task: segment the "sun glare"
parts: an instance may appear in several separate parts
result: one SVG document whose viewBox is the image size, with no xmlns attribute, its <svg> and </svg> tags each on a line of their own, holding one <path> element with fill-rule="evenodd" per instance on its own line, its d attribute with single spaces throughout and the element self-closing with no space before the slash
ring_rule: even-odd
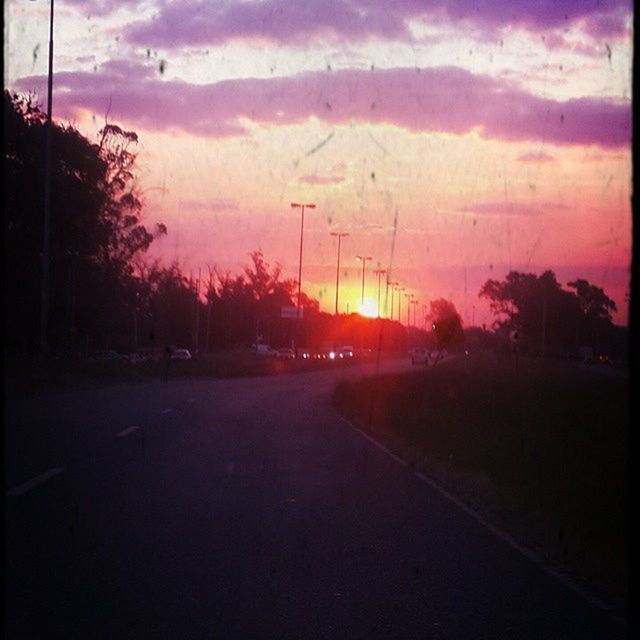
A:
<svg viewBox="0 0 640 640">
<path fill-rule="evenodd" d="M 378 313 L 377 305 L 371 300 L 365 300 L 359 307 L 359 312 L 361 316 L 372 318 L 377 317 Z"/>
</svg>

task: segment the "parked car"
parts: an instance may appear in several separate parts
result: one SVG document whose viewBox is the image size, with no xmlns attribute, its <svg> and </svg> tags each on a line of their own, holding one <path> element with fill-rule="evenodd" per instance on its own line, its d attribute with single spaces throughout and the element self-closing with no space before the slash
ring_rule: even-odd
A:
<svg viewBox="0 0 640 640">
<path fill-rule="evenodd" d="M 189 350 L 184 348 L 180 348 L 172 351 L 171 356 L 171 360 L 191 360 L 192 356 Z"/>
<path fill-rule="evenodd" d="M 412 365 L 420 364 L 429 365 L 430 359 L 430 354 L 429 350 L 423 347 L 414 347 L 410 352 L 411 361 Z"/>
<path fill-rule="evenodd" d="M 295 353 L 293 349 L 289 348 L 282 348 L 277 350 L 277 358 L 285 360 L 291 360 L 295 359 Z"/>
</svg>

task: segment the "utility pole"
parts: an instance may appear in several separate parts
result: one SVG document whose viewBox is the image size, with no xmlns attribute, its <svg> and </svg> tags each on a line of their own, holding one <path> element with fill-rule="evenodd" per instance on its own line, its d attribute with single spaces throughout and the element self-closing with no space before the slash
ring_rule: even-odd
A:
<svg viewBox="0 0 640 640">
<path fill-rule="evenodd" d="M 54 0 L 50 0 L 49 42 L 48 76 L 47 97 L 47 117 L 45 125 L 45 165 L 44 188 L 44 212 L 43 235 L 42 270 L 41 303 L 40 339 L 40 349 L 42 355 L 49 355 L 48 335 L 49 305 L 50 271 L 50 229 L 51 207 L 52 177 L 52 104 L 53 79 L 54 23 Z"/>
<path fill-rule="evenodd" d="M 396 290 L 398 291 L 398 322 L 402 323 L 401 322 L 401 298 L 402 292 L 404 292 L 406 288 L 404 287 L 400 287 Z"/>
<path fill-rule="evenodd" d="M 377 315 L 380 319 L 380 305 L 381 279 L 382 275 L 386 274 L 388 272 L 384 269 L 375 269 L 374 272 L 378 279 L 378 286 L 377 309 Z"/>
<path fill-rule="evenodd" d="M 341 243 L 341 239 L 350 235 L 349 233 L 345 232 L 330 232 L 330 235 L 338 238 L 337 268 L 336 271 L 336 285 L 335 308 L 335 315 L 338 315 L 339 281 L 340 271 L 340 259 Z"/>
<path fill-rule="evenodd" d="M 301 287 L 302 267 L 303 245 L 304 217 L 305 208 L 311 209 L 315 209 L 316 205 L 313 203 L 302 204 L 298 203 L 291 203 L 291 208 L 301 208 L 301 223 L 300 234 L 299 257 L 298 280 L 298 291 L 296 317 L 296 338 L 294 346 L 296 351 L 296 355 L 297 357 L 298 340 L 300 328 L 301 316 L 300 318 L 301 302 Z"/>
<path fill-rule="evenodd" d="M 413 324 L 417 329 L 416 314 L 417 307 L 420 302 L 416 299 L 411 300 L 411 302 L 413 306 Z"/>
</svg>

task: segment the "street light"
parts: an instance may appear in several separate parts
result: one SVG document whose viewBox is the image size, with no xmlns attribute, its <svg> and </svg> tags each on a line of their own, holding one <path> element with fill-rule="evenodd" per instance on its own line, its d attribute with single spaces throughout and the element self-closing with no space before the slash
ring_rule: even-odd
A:
<svg viewBox="0 0 640 640">
<path fill-rule="evenodd" d="M 394 312 L 394 293 L 395 289 L 399 284 L 399 282 L 397 282 L 387 281 L 387 285 L 392 287 L 391 288 L 391 302 L 390 306 L 391 310 L 390 315 L 390 319 L 393 320 Z"/>
<path fill-rule="evenodd" d="M 408 299 L 407 312 L 407 326 L 410 326 L 410 316 L 411 302 L 411 298 L 413 298 L 414 294 L 412 293 L 405 293 L 404 296 Z"/>
<path fill-rule="evenodd" d="M 301 298 L 301 283 L 302 265 L 303 243 L 304 215 L 305 208 L 314 209 L 316 205 L 312 203 L 303 204 L 295 203 L 291 203 L 291 208 L 301 208 L 301 226 L 300 237 L 299 258 L 298 281 L 298 285 L 297 308 L 296 312 L 297 322 L 296 333 L 299 333 Z M 298 335 L 296 335 L 296 350 L 297 348 L 297 341 Z"/>
<path fill-rule="evenodd" d="M 416 315 L 417 305 L 418 307 L 419 301 L 416 299 L 410 301 L 413 306 L 413 324 L 417 329 Z"/>
<path fill-rule="evenodd" d="M 378 288 L 377 307 L 377 311 L 378 319 L 380 316 L 380 292 L 381 280 L 381 276 L 387 273 L 388 272 L 384 269 L 376 269 L 375 268 L 374 273 L 378 278 Z"/>
<path fill-rule="evenodd" d="M 362 285 L 361 300 L 361 304 L 364 304 L 364 299 L 365 277 L 365 272 L 366 262 L 372 260 L 372 256 L 356 256 L 356 261 L 361 261 L 363 265 L 362 272 Z"/>
<path fill-rule="evenodd" d="M 330 232 L 330 235 L 338 238 L 337 268 L 336 273 L 336 286 L 335 309 L 335 315 L 338 315 L 338 307 L 339 285 L 340 263 L 341 238 L 351 235 L 347 232 Z"/>
<path fill-rule="evenodd" d="M 398 294 L 398 322 L 402 323 L 401 322 L 401 298 L 402 292 L 404 292 L 406 288 L 404 287 L 399 287 L 397 288 Z"/>
<path fill-rule="evenodd" d="M 41 310 L 40 335 L 40 346 L 42 354 L 48 354 L 48 342 L 47 338 L 48 330 L 49 302 L 49 284 L 50 276 L 49 272 L 50 236 L 50 231 L 52 176 L 51 160 L 52 152 L 52 99 L 53 77 L 53 58 L 54 42 L 53 38 L 54 28 L 54 0 L 50 0 L 49 41 L 48 75 L 47 98 L 47 118 L 45 124 L 45 167 L 43 240 L 42 263 Z"/>
</svg>

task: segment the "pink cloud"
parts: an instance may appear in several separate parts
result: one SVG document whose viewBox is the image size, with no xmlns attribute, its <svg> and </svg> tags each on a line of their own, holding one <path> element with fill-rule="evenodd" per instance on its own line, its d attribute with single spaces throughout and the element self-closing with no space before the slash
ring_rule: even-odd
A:
<svg viewBox="0 0 640 640">
<path fill-rule="evenodd" d="M 313 174 L 311 174 L 300 177 L 298 181 L 302 183 L 310 184 L 315 185 L 322 185 L 335 184 L 343 182 L 346 179 L 342 176 L 332 175 L 327 175 L 325 176 Z"/>
<path fill-rule="evenodd" d="M 470 213 L 481 215 L 497 215 L 520 216 L 535 216 L 540 215 L 541 211 L 537 208 L 517 203 L 503 201 L 499 202 L 491 202 L 477 203 L 458 209 L 459 212 Z"/>
<path fill-rule="evenodd" d="M 111 117 L 151 131 L 182 130 L 195 135 L 216 137 L 247 135 L 246 121 L 269 126 L 300 124 L 313 117 L 331 124 L 354 122 L 373 125 L 390 124 L 416 132 L 441 132 L 463 135 L 475 130 L 484 138 L 508 141 L 529 141 L 563 145 L 597 145 L 610 148 L 628 147 L 631 139 L 631 107 L 628 102 L 586 97 L 562 102 L 533 95 L 507 80 L 480 75 L 455 67 L 421 69 L 401 68 L 371 71 L 351 69 L 332 72 L 310 72 L 287 77 L 260 79 L 232 79 L 204 85 L 194 85 L 178 80 L 164 80 L 160 71 L 148 65 L 127 63 L 123 65 L 113 61 L 96 72 L 60 72 L 55 75 L 54 113 L 59 117 L 73 118 L 80 108 L 104 115 L 111 104 Z M 44 95 L 46 79 L 43 75 L 17 80 L 16 89 L 35 90 Z"/>
<path fill-rule="evenodd" d="M 181 47 L 185 45 L 215 45 L 234 40 L 262 39 L 280 43 L 303 44 L 315 39 L 335 39 L 355 41 L 376 38 L 412 40 L 408 21 L 425 18 L 432 24 L 464 24 L 489 34 L 503 27 L 520 27 L 536 33 L 547 32 L 552 29 L 564 29 L 570 25 L 585 26 L 596 37 L 620 37 L 625 35 L 624 20 L 631 15 L 631 0 L 564 0 L 560 2 L 528 2 L 520 0 L 495 0 L 483 3 L 480 10 L 477 0 L 393 0 L 305 0 L 259 0 L 232 3 L 212 0 L 198 2 L 184 0 L 162 4 L 153 19 L 132 24 L 125 32 L 125 38 L 135 44 L 167 48 Z M 114 2 L 93 0 L 92 6 L 116 6 Z"/>
<path fill-rule="evenodd" d="M 535 163 L 540 163 L 555 162 L 555 157 L 543 152 L 529 152 L 521 155 L 517 159 L 519 162 L 537 164 Z"/>
<path fill-rule="evenodd" d="M 221 198 L 214 198 L 206 201 L 192 200 L 181 200 L 177 203 L 180 207 L 191 211 L 200 211 L 215 212 L 231 210 L 238 210 L 238 203 L 233 199 L 219 197 Z"/>
</svg>

